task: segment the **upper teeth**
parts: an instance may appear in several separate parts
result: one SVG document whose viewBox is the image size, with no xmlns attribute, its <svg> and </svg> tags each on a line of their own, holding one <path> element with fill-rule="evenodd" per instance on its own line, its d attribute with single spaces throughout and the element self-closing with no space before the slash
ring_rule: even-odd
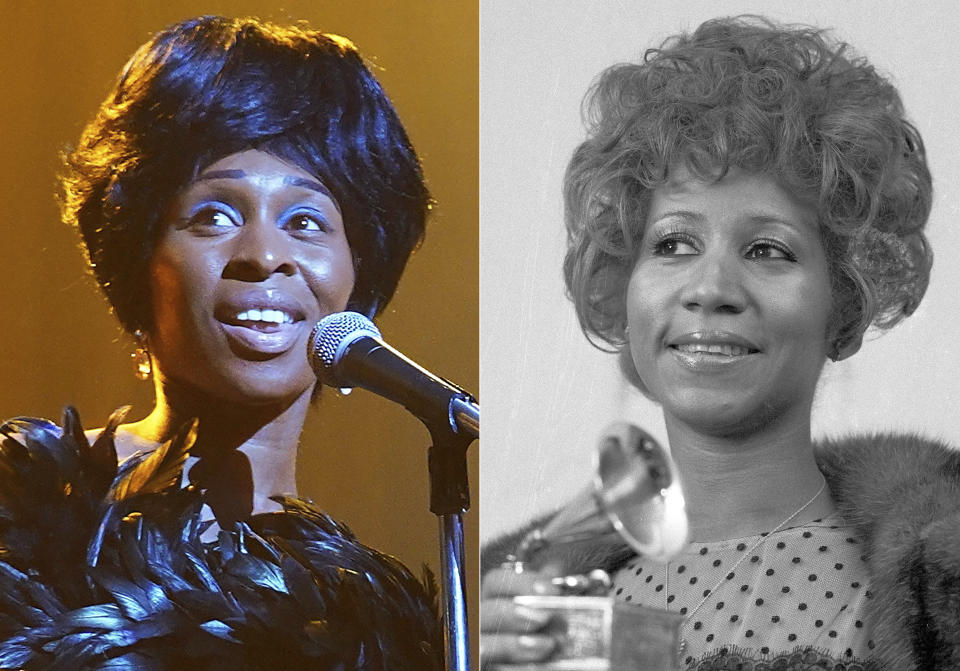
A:
<svg viewBox="0 0 960 671">
<path fill-rule="evenodd" d="M 689 353 L 701 353 L 720 354 L 728 356 L 735 356 L 746 355 L 750 353 L 750 349 L 738 345 L 728 344 L 718 344 L 694 343 L 692 344 L 685 344 L 676 346 L 678 350 Z"/>
<path fill-rule="evenodd" d="M 292 316 L 280 310 L 272 309 L 251 309 L 246 311 L 240 312 L 237 316 L 237 321 L 269 322 L 279 324 L 294 322 Z"/>
</svg>

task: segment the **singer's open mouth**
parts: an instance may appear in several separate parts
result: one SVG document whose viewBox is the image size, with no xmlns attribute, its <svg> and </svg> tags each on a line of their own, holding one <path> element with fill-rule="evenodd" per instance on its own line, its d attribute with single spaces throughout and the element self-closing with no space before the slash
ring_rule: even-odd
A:
<svg viewBox="0 0 960 671">
<path fill-rule="evenodd" d="M 278 332 L 285 326 L 302 320 L 295 319 L 293 315 L 281 309 L 265 308 L 251 308 L 240 311 L 235 315 L 223 321 L 228 324 L 247 328 L 266 333 L 273 333 Z"/>
<path fill-rule="evenodd" d="M 272 358 L 289 350 L 304 338 L 307 324 L 305 310 L 296 299 L 283 292 L 272 289 L 259 289 L 232 296 L 216 305 L 214 316 L 220 324 L 234 353 L 244 358 L 255 360 L 262 360 Z"/>
<path fill-rule="evenodd" d="M 288 351 L 300 342 L 304 336 L 306 322 L 302 320 L 294 323 L 284 323 L 244 322 L 240 324 L 221 322 L 221 327 L 227 338 L 229 344 L 234 353 L 241 357 L 256 360 L 263 360 L 275 357 Z"/>
</svg>

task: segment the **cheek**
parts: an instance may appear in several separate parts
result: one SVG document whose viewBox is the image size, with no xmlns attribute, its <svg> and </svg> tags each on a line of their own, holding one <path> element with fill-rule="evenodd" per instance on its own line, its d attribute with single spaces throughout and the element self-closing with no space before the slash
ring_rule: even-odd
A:
<svg viewBox="0 0 960 671">
<path fill-rule="evenodd" d="M 651 290 L 650 283 L 653 278 L 647 277 L 644 273 L 635 271 L 629 281 L 626 293 L 626 313 L 628 330 L 627 339 L 629 349 L 637 375 L 644 376 L 647 371 L 649 361 L 655 354 L 657 326 L 656 314 L 663 312 L 657 309 L 655 294 Z M 627 361 L 621 361 L 621 368 L 625 365 Z"/>
<path fill-rule="evenodd" d="M 153 313 L 154 329 L 160 331 L 165 330 L 178 315 L 182 315 L 185 307 L 190 303 L 189 296 L 191 294 L 181 270 L 167 260 L 158 256 L 151 264 L 150 274 L 151 294 Z"/>
<path fill-rule="evenodd" d="M 657 338 L 658 326 L 662 316 L 666 314 L 666 303 L 669 297 L 665 292 L 669 289 L 664 284 L 663 278 L 654 273 L 648 272 L 642 267 L 638 267 L 632 274 L 627 285 L 626 298 L 626 313 L 631 345 L 647 343 Z"/>
<path fill-rule="evenodd" d="M 331 296 L 331 300 L 333 311 L 341 311 L 345 310 L 355 285 L 355 271 L 352 257 L 348 256 L 332 273 L 330 278 L 331 282 L 336 288 L 334 296 Z"/>
<path fill-rule="evenodd" d="M 195 304 L 211 292 L 218 275 L 218 262 L 214 259 L 204 256 L 191 255 L 189 251 L 177 247 L 169 248 L 161 247 L 156 252 L 150 264 L 151 293 L 155 306 L 170 308 L 174 307 L 181 308 Z"/>
<path fill-rule="evenodd" d="M 809 349 L 825 356 L 829 345 L 829 334 L 832 311 L 832 299 L 829 285 L 816 276 L 792 291 L 781 291 L 773 298 L 779 305 L 780 321 L 786 337 L 801 338 Z"/>
<path fill-rule="evenodd" d="M 208 327 L 207 318 L 220 272 L 221 262 L 212 254 L 196 254 L 184 246 L 167 244 L 158 247 L 150 263 L 149 279 L 153 327 L 151 337 L 158 348 L 157 354 L 185 346 L 194 347 L 206 337 Z"/>
<path fill-rule="evenodd" d="M 304 272 L 308 274 L 309 282 L 312 291 L 319 301 L 321 309 L 327 313 L 343 311 L 346 307 L 353 290 L 355 282 L 355 274 L 353 258 L 349 248 L 344 244 L 340 249 L 330 249 L 328 253 L 312 260 L 304 265 Z"/>
<path fill-rule="evenodd" d="M 639 335 L 637 331 L 643 321 L 643 314 L 645 311 L 645 306 L 643 303 L 643 295 L 641 291 L 642 281 L 639 277 L 638 273 L 634 272 L 631 276 L 628 283 L 625 297 L 626 301 L 625 310 L 631 341 L 634 336 Z"/>
</svg>

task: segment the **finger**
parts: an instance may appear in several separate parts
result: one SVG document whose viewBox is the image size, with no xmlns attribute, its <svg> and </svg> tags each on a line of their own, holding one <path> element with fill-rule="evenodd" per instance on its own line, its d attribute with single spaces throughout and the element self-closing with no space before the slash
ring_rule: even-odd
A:
<svg viewBox="0 0 960 671">
<path fill-rule="evenodd" d="M 550 636 L 530 634 L 486 634 L 481 637 L 480 657 L 484 668 L 491 663 L 530 663 L 544 661 L 553 653 L 557 645 L 557 641 Z"/>
<path fill-rule="evenodd" d="M 525 570 L 519 573 L 510 567 L 501 567 L 490 571 L 483 577 L 481 588 L 482 597 L 486 598 L 510 596 L 525 594 L 550 595 L 561 593 L 560 587 L 551 583 L 554 576 L 553 572 L 531 571 Z"/>
<path fill-rule="evenodd" d="M 551 621 L 552 615 L 547 611 L 528 607 L 515 604 L 511 599 L 488 599 L 483 602 L 480 611 L 480 623 L 481 631 L 495 633 L 527 633 L 539 631 Z"/>
</svg>

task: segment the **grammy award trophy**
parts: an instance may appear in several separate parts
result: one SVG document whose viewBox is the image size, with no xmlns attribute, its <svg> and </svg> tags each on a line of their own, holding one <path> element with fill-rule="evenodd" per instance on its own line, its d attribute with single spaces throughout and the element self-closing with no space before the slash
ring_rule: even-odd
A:
<svg viewBox="0 0 960 671">
<path fill-rule="evenodd" d="M 548 521 L 526 535 L 508 566 L 519 573 L 545 549 L 575 544 L 626 545 L 641 555 L 667 562 L 686 542 L 687 522 L 679 480 L 671 458 L 651 436 L 636 426 L 619 422 L 608 429 L 600 442 L 592 484 Z M 600 569 L 584 575 L 569 575 L 554 579 L 563 596 L 514 596 L 514 603 L 553 614 L 546 632 L 559 642 L 556 652 L 547 663 L 531 667 L 524 665 L 502 665 L 498 668 L 518 671 L 527 668 L 558 671 L 672 671 L 678 670 L 679 630 L 683 617 L 675 613 L 616 601 L 609 595 L 610 577 Z"/>
</svg>

